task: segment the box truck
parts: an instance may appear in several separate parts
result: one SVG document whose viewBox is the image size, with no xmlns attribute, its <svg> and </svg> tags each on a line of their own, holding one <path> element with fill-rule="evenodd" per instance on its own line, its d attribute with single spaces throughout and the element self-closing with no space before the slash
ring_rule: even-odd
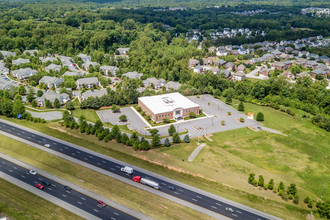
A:
<svg viewBox="0 0 330 220">
<path fill-rule="evenodd" d="M 126 166 L 124 167 L 123 168 L 122 166 L 121 171 L 125 172 L 129 174 L 132 174 L 133 172 L 133 168 Z"/>
</svg>

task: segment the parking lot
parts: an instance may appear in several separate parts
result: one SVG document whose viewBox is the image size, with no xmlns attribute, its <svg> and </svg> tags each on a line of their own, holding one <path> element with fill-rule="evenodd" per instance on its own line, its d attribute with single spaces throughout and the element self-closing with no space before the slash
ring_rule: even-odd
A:
<svg viewBox="0 0 330 220">
<path fill-rule="evenodd" d="M 187 98 L 200 105 L 200 107 L 207 116 L 202 118 L 198 118 L 185 121 L 182 120 L 172 124 L 176 127 L 177 132 L 181 133 L 187 130 L 191 137 L 195 137 L 207 134 L 236 129 L 249 126 L 256 126 L 260 124 L 257 121 L 247 118 L 247 116 L 228 105 L 208 95 L 202 95 L 198 99 L 195 95 Z M 137 113 L 130 107 L 121 108 L 121 113 L 114 113 L 110 110 L 97 111 L 98 115 L 103 122 L 110 122 L 111 124 L 124 125 L 126 124 L 130 130 L 135 130 L 144 135 L 151 135 L 146 129 L 151 125 L 145 123 Z M 170 124 L 153 127 L 159 130 L 159 136 L 167 136 Z M 127 116 L 127 122 L 120 122 L 119 117 L 123 114 Z M 244 118 L 246 122 L 242 123 L 237 120 L 240 118 Z M 220 121 L 225 120 L 225 126 L 221 126 Z M 231 112 L 231 116 L 228 116 L 227 112 Z"/>
</svg>

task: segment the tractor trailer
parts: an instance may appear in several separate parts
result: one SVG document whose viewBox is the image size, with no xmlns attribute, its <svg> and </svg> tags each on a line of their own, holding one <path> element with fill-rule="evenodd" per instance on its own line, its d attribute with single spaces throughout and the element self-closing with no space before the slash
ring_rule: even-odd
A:
<svg viewBox="0 0 330 220">
<path fill-rule="evenodd" d="M 156 189 L 159 189 L 160 188 L 159 183 L 156 182 L 148 179 L 142 178 L 140 177 L 142 176 L 137 176 L 133 177 L 133 180 L 137 182 L 141 183 L 145 185 L 147 185 Z"/>
</svg>

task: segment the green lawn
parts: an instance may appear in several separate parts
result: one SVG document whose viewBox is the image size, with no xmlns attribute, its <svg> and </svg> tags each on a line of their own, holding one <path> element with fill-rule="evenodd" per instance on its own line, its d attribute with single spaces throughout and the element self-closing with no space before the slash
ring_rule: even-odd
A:
<svg viewBox="0 0 330 220">
<path fill-rule="evenodd" d="M 87 121 L 93 122 L 94 124 L 97 120 L 101 120 L 100 119 L 97 114 L 95 110 L 87 109 L 76 109 L 72 111 L 72 115 L 77 118 L 79 119 L 80 116 L 83 115 Z"/>
<path fill-rule="evenodd" d="M 15 185 L 0 178 L 0 213 L 10 217 L 13 219 L 41 219 L 39 220 L 48 219 L 62 219 L 64 220 L 68 219 L 72 220 L 79 219 L 84 219 L 70 212 L 65 209 L 47 201 L 42 198 L 35 195 Z"/>
</svg>

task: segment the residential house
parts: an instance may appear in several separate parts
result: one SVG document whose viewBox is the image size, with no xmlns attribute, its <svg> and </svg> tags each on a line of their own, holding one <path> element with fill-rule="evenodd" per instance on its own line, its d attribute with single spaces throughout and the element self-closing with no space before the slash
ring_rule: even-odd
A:
<svg viewBox="0 0 330 220">
<path fill-rule="evenodd" d="M 234 50 L 230 51 L 230 55 L 231 54 L 235 56 L 239 55 L 239 54 L 238 50 Z"/>
<path fill-rule="evenodd" d="M 295 64 L 298 65 L 305 65 L 307 61 L 306 59 L 302 58 L 298 58 L 295 60 Z"/>
<path fill-rule="evenodd" d="M 307 61 L 304 66 L 307 68 L 309 68 L 316 69 L 316 68 L 318 65 L 319 64 L 315 61 Z"/>
<path fill-rule="evenodd" d="M 81 91 L 72 91 L 72 97 L 75 98 L 76 97 L 80 99 L 81 97 Z"/>
<path fill-rule="evenodd" d="M 203 71 L 203 67 L 199 65 L 195 67 L 194 67 L 193 71 L 197 73 L 202 73 Z"/>
<path fill-rule="evenodd" d="M 259 70 L 258 74 L 260 75 L 269 76 L 269 69 L 265 66 L 264 66 Z"/>
<path fill-rule="evenodd" d="M 225 50 L 218 50 L 216 53 L 217 56 L 227 56 L 228 54 L 229 53 Z"/>
<path fill-rule="evenodd" d="M 181 84 L 177 82 L 169 81 L 165 86 L 167 91 L 171 90 L 172 89 L 175 91 L 179 89 L 181 86 Z"/>
<path fill-rule="evenodd" d="M 18 58 L 17 60 L 12 60 L 12 65 L 18 65 L 28 63 L 30 63 L 29 59 Z"/>
<path fill-rule="evenodd" d="M 292 80 L 296 79 L 295 78 L 295 75 L 291 72 L 289 71 L 285 71 L 281 74 L 280 75 L 287 79 Z"/>
<path fill-rule="evenodd" d="M 0 76 L 0 90 L 6 90 L 4 89 L 8 90 L 12 87 L 18 87 L 18 84 L 16 82 L 9 79 L 5 76 Z"/>
<path fill-rule="evenodd" d="M 244 72 L 246 68 L 246 66 L 242 64 L 240 64 L 236 69 L 236 71 L 243 71 Z"/>
<path fill-rule="evenodd" d="M 123 76 L 125 76 L 131 79 L 142 78 L 140 77 L 144 74 L 140 73 L 139 73 L 135 71 L 131 72 L 128 72 L 122 75 Z"/>
<path fill-rule="evenodd" d="M 231 76 L 231 72 L 228 70 L 220 70 L 220 75 L 222 75 L 226 78 L 229 78 Z"/>
<path fill-rule="evenodd" d="M 213 62 L 214 58 L 213 57 L 209 57 L 207 58 L 203 58 L 203 65 L 205 66 L 209 65 L 213 65 Z"/>
<path fill-rule="evenodd" d="M 117 49 L 120 55 L 127 55 L 130 49 L 131 48 L 119 48 Z"/>
<path fill-rule="evenodd" d="M 42 58 L 44 57 L 39 57 L 39 59 L 43 64 L 48 61 L 52 62 L 57 60 L 58 59 L 54 57 L 50 57 Z"/>
<path fill-rule="evenodd" d="M 16 55 L 16 53 L 14 52 L 7 51 L 1 50 L 0 52 L 3 56 L 4 60 L 5 59 L 9 56 L 12 55 L 14 58 Z"/>
<path fill-rule="evenodd" d="M 101 66 L 100 69 L 105 75 L 111 75 L 115 76 L 117 71 L 119 71 L 119 68 L 115 66 Z"/>
<path fill-rule="evenodd" d="M 330 58 L 324 55 L 319 57 L 320 61 L 322 61 L 324 63 L 329 65 L 330 63 Z"/>
<path fill-rule="evenodd" d="M 162 87 L 166 84 L 166 81 L 163 79 L 157 79 L 154 77 L 150 78 L 145 79 L 147 80 L 143 80 L 144 87 L 151 87 L 153 85 L 155 89 L 158 89 Z"/>
<path fill-rule="evenodd" d="M 70 99 L 69 95 L 65 93 L 59 94 L 56 93 L 51 91 L 47 91 L 49 92 L 45 92 L 41 97 L 38 97 L 35 99 L 39 107 L 40 106 L 45 106 L 45 101 L 46 99 L 50 101 L 53 104 L 56 98 L 57 99 L 58 99 L 60 104 L 62 105 L 69 101 Z"/>
<path fill-rule="evenodd" d="M 215 67 L 210 67 L 206 66 L 208 67 L 203 67 L 203 70 L 206 71 L 210 71 L 216 75 L 218 75 L 220 72 L 219 68 Z"/>
<path fill-rule="evenodd" d="M 63 78 L 60 78 L 48 76 L 45 76 L 40 79 L 39 84 L 44 83 L 42 84 L 46 84 L 48 88 L 52 88 L 54 86 L 56 88 L 58 88 L 60 84 L 64 81 Z"/>
<path fill-rule="evenodd" d="M 216 47 L 213 46 L 211 47 L 207 50 L 211 53 L 215 51 L 216 51 Z"/>
<path fill-rule="evenodd" d="M 50 72 L 50 70 L 54 72 L 56 71 L 60 71 L 61 67 L 61 65 L 51 64 L 46 67 L 45 68 L 46 71 L 49 72 Z"/>
<path fill-rule="evenodd" d="M 290 55 L 286 54 L 287 53 L 282 53 L 280 56 L 281 59 L 289 60 L 290 59 Z"/>
<path fill-rule="evenodd" d="M 90 62 L 91 62 L 91 56 L 90 56 L 86 54 L 78 54 L 77 57 L 80 57 L 82 59 L 83 63 Z"/>
<path fill-rule="evenodd" d="M 273 67 L 278 69 L 281 70 L 286 70 L 288 68 L 286 64 L 283 62 L 276 62 L 272 63 L 272 65 Z"/>
<path fill-rule="evenodd" d="M 144 92 L 146 89 L 147 88 L 141 87 L 140 87 L 135 90 L 139 93 L 140 93 Z"/>
<path fill-rule="evenodd" d="M 263 54 L 265 55 L 261 56 L 269 61 L 273 59 L 275 59 L 275 55 L 271 54 Z"/>
<path fill-rule="evenodd" d="M 86 71 L 88 71 L 90 67 L 91 66 L 96 67 L 94 66 L 101 65 L 99 63 L 95 62 L 88 61 L 84 63 L 83 62 L 83 66 Z"/>
<path fill-rule="evenodd" d="M 30 76 L 35 75 L 37 74 L 37 70 L 34 70 L 30 68 L 25 68 L 21 69 L 13 70 L 12 73 L 13 77 L 14 77 L 20 80 L 24 80 L 29 78 Z"/>
<path fill-rule="evenodd" d="M 284 61 L 284 63 L 286 66 L 286 68 L 288 68 L 292 67 L 292 62 L 290 61 Z"/>
<path fill-rule="evenodd" d="M 217 66 L 222 66 L 226 64 L 228 62 L 224 61 L 226 60 L 220 59 L 216 61 L 215 64 Z"/>
<path fill-rule="evenodd" d="M 71 77 L 76 77 L 74 76 L 80 77 L 84 75 L 82 72 L 74 71 L 75 72 L 67 71 L 60 77 L 70 76 Z"/>
<path fill-rule="evenodd" d="M 189 66 L 190 68 L 200 65 L 200 61 L 196 59 L 189 59 Z"/>
<path fill-rule="evenodd" d="M 311 78 L 311 75 L 306 72 L 303 72 L 298 74 L 297 73 L 296 78 L 300 78 L 307 77 Z"/>
<path fill-rule="evenodd" d="M 311 71 L 312 76 L 315 78 L 317 76 L 322 76 L 326 78 L 327 76 L 326 72 L 323 70 L 319 69 L 315 69 Z"/>
<path fill-rule="evenodd" d="M 9 74 L 9 69 L 5 67 L 5 63 L 2 61 L 0 61 L 0 74 Z"/>
<path fill-rule="evenodd" d="M 225 68 L 228 70 L 229 70 L 233 71 L 235 67 L 235 64 L 233 62 L 229 62 L 225 64 Z"/>
<path fill-rule="evenodd" d="M 241 81 L 245 79 L 246 78 L 246 74 L 245 76 L 244 72 L 240 71 L 235 73 L 232 75 L 232 80 L 235 81 Z"/>
<path fill-rule="evenodd" d="M 82 93 L 80 98 L 81 100 L 82 101 L 83 101 L 89 98 L 90 97 L 100 97 L 98 98 L 102 97 L 102 96 L 107 94 L 107 90 L 105 89 L 101 89 L 99 90 L 87 90 L 86 92 Z"/>
<path fill-rule="evenodd" d="M 100 86 L 100 82 L 98 81 L 97 77 L 90 77 L 88 78 L 83 78 L 79 79 L 76 81 L 77 89 L 86 88 L 93 88 L 94 84 L 96 86 Z"/>
</svg>

